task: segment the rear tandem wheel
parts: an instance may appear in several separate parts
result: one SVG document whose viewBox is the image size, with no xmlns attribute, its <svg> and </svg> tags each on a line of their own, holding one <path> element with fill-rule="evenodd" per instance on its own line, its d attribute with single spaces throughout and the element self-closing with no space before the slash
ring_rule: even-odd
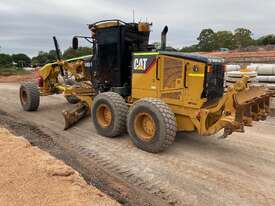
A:
<svg viewBox="0 0 275 206">
<path fill-rule="evenodd" d="M 152 98 L 146 98 L 138 101 L 134 103 L 129 112 L 127 118 L 127 126 L 128 132 L 133 143 L 139 148 L 145 151 L 153 153 L 158 153 L 163 151 L 169 147 L 174 141 L 176 134 L 177 129 L 176 124 L 176 119 L 174 114 L 171 110 L 168 105 L 162 102 L 161 100 Z"/>
<path fill-rule="evenodd" d="M 28 83 L 23 83 L 20 87 L 20 101 L 22 106 L 25 111 L 35 111 L 38 109 L 40 102 L 40 93 L 38 88 L 36 84 L 35 83 L 27 82 Z"/>
</svg>

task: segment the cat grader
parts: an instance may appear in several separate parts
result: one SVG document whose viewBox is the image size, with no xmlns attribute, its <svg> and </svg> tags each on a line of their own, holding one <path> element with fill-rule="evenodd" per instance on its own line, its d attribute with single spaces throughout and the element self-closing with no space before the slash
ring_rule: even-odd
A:
<svg viewBox="0 0 275 206">
<path fill-rule="evenodd" d="M 93 55 L 86 56 L 68 60 L 62 60 L 58 44 L 54 36 L 54 40 L 58 59 L 55 63 L 47 64 L 38 70 L 37 83 L 23 83 L 20 88 L 20 98 L 22 106 L 25 111 L 34 111 L 38 109 L 41 96 L 45 96 L 57 94 L 63 94 L 70 104 L 76 104 L 73 108 L 63 112 L 65 123 L 65 129 L 67 129 L 82 118 L 88 115 L 92 116 L 93 123 L 98 133 L 107 137 L 116 137 L 124 134 L 128 131 L 130 138 L 135 145 L 145 151 L 155 153 L 163 151 L 173 143 L 177 131 L 195 131 L 202 136 L 215 134 L 223 129 L 221 137 L 225 138 L 234 132 L 244 132 L 244 126 L 252 126 L 252 121 L 265 120 L 270 112 L 269 105 L 271 92 L 264 87 L 248 86 L 248 76 L 231 86 L 224 93 L 224 64 L 222 59 L 170 51 L 166 51 L 166 35 L 168 31 L 167 25 L 161 33 L 161 48 L 157 49 L 148 43 L 151 24 L 147 23 L 128 23 L 118 20 L 105 20 L 88 25 L 92 36 L 74 36 L 73 41 L 73 48 L 78 49 L 78 39 L 83 38 L 92 43 Z"/>
</svg>

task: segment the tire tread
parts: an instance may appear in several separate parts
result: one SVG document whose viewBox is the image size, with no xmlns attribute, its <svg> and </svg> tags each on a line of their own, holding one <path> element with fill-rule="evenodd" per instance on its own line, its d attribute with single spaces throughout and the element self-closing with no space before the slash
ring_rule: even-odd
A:
<svg viewBox="0 0 275 206">
<path fill-rule="evenodd" d="M 176 120 L 175 114 L 173 113 L 168 105 L 160 100 L 161 99 L 151 98 L 144 98 L 139 100 L 138 100 L 130 110 L 128 117 L 129 118 L 131 112 L 135 106 L 136 105 L 142 104 L 143 105 L 150 105 L 156 107 L 159 112 L 160 112 L 162 117 L 164 121 L 166 131 L 165 134 L 164 140 L 158 148 L 152 148 L 148 151 L 153 153 L 157 153 L 161 152 L 165 150 L 174 142 L 176 134 L 177 129 Z M 129 128 L 129 123 L 128 126 Z"/>
<path fill-rule="evenodd" d="M 25 90 L 29 96 L 28 101 L 25 105 L 22 105 L 24 110 L 27 111 L 36 111 L 38 109 L 40 102 L 40 94 L 38 88 L 36 84 L 31 82 L 27 82 L 22 84 L 20 89 L 25 89 Z"/>
<path fill-rule="evenodd" d="M 108 136 L 111 137 L 115 137 L 124 134 L 126 131 L 126 119 L 128 111 L 128 107 L 125 101 L 122 96 L 121 97 L 118 93 L 112 92 L 105 92 L 96 96 L 94 101 L 95 103 L 98 99 L 103 98 L 107 99 L 113 103 L 117 113 L 115 112 L 117 116 L 118 119 L 119 120 L 114 122 L 114 130 L 112 131 L 112 135 Z"/>
</svg>

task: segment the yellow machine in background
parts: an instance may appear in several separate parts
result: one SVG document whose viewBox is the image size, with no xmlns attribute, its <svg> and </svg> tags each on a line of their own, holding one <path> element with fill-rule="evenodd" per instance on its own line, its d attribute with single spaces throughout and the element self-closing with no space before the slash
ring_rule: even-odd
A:
<svg viewBox="0 0 275 206">
<path fill-rule="evenodd" d="M 92 33 L 94 55 L 64 61 L 60 59 L 55 63 L 46 65 L 39 70 L 39 86 L 28 83 L 23 84 L 20 89 L 20 100 L 25 111 L 32 111 L 37 110 L 39 105 L 39 96 L 44 96 L 63 93 L 70 103 L 77 103 L 74 108 L 63 112 L 65 120 L 65 130 L 90 113 L 95 127 L 99 134 L 109 137 L 114 137 L 124 134 L 127 130 L 133 143 L 138 147 L 146 151 L 156 153 L 164 150 L 173 143 L 177 131 L 195 131 L 201 135 L 212 135 L 224 129 L 224 138 L 234 132 L 244 132 L 244 126 L 252 126 L 252 121 L 265 120 L 269 113 L 270 91 L 263 87 L 254 87 L 246 85 L 249 78 L 245 77 L 240 81 L 229 87 L 226 93 L 224 93 L 224 65 L 222 59 L 205 57 L 201 56 L 176 52 L 165 51 L 166 34 L 168 30 L 166 26 L 162 34 L 162 50 L 154 50 L 148 43 L 150 25 L 146 23 L 126 23 L 116 20 L 98 22 L 89 26 Z M 72 47 L 77 48 L 78 41 L 74 38 Z M 55 39 L 55 44 L 58 52 L 59 50 Z"/>
</svg>

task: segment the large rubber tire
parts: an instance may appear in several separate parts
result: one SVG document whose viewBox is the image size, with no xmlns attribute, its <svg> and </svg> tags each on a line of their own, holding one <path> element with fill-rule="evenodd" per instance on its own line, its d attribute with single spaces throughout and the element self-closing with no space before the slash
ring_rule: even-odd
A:
<svg viewBox="0 0 275 206">
<path fill-rule="evenodd" d="M 174 141 L 176 134 L 177 129 L 175 116 L 167 104 L 163 103 L 161 100 L 152 98 L 146 98 L 138 101 L 134 103 L 129 112 L 127 118 L 127 126 L 128 132 L 133 143 L 139 148 L 145 151 L 152 153 L 158 153 L 163 151 L 169 147 Z M 137 122 L 138 122 L 137 118 L 143 114 L 149 115 L 153 121 L 155 130 L 154 131 L 149 139 L 145 139 L 141 137 L 140 133 L 137 128 Z"/>
<path fill-rule="evenodd" d="M 23 83 L 20 87 L 20 98 L 21 104 L 24 110 L 27 111 L 35 111 L 38 109 L 40 102 L 40 93 L 38 88 L 36 84 L 34 83 Z"/>
<path fill-rule="evenodd" d="M 65 96 L 65 97 L 68 102 L 68 103 L 73 104 L 77 104 L 79 101 L 80 103 L 80 99 L 73 95 L 68 95 L 70 96 Z"/>
<path fill-rule="evenodd" d="M 96 96 L 93 102 L 92 109 L 91 113 L 94 125 L 96 129 L 99 134 L 108 137 L 116 137 L 122 135 L 126 133 L 126 119 L 128 110 L 128 106 L 125 101 L 119 94 L 112 92 L 106 92 L 100 94 Z M 100 120 L 98 115 L 99 111 L 103 106 L 109 109 L 109 110 L 111 114 L 111 118 L 110 123 L 105 126 L 102 126 L 102 124 Z"/>
</svg>

